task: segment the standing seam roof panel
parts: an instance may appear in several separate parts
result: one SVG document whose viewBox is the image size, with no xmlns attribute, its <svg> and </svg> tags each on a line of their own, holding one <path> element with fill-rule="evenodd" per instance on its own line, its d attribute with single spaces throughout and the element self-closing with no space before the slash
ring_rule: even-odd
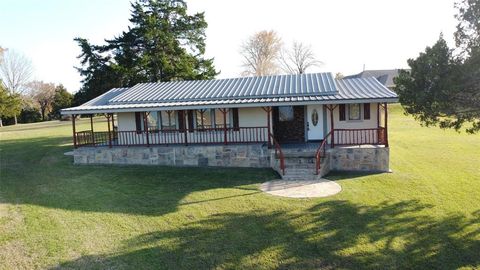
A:
<svg viewBox="0 0 480 270">
<path fill-rule="evenodd" d="M 223 99 L 243 97 L 281 96 L 284 95 L 316 95 L 332 94 L 337 91 L 331 73 L 320 73 L 318 74 L 284 75 L 273 76 L 251 77 L 232 79 L 211 80 L 203 81 L 182 81 L 138 84 L 121 94 L 111 99 L 109 104 L 125 103 L 148 102 L 179 101 L 190 99 L 196 100 L 203 99 Z"/>
</svg>

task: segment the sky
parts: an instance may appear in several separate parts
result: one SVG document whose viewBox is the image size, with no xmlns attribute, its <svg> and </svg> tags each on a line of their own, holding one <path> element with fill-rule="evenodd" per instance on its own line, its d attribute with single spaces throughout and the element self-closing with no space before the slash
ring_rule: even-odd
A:
<svg viewBox="0 0 480 270">
<path fill-rule="evenodd" d="M 408 67 L 407 59 L 416 57 L 427 46 L 431 46 L 438 38 L 441 31 L 452 46 L 456 22 L 455 17 L 454 0 L 334 0 L 234 0 L 187 0 L 189 13 L 204 12 L 208 24 L 206 57 L 214 57 L 215 67 L 221 72 L 218 78 L 238 77 L 242 71 L 242 58 L 240 54 L 240 46 L 250 35 L 262 30 L 276 30 L 286 46 L 296 41 L 310 45 L 318 60 L 324 62 L 322 66 L 309 70 L 309 72 L 340 72 L 345 75 L 356 74 L 364 69 L 387 69 Z M 80 54 L 80 49 L 73 40 L 76 36 L 86 38 L 94 44 L 101 44 L 105 40 L 119 34 L 129 26 L 130 8 L 130 0 L 0 0 L 0 46 L 22 53 L 32 60 L 34 71 L 34 79 L 64 84 L 71 93 L 76 92 L 81 86 L 81 78 L 74 67 L 80 65 L 76 56 Z"/>
</svg>

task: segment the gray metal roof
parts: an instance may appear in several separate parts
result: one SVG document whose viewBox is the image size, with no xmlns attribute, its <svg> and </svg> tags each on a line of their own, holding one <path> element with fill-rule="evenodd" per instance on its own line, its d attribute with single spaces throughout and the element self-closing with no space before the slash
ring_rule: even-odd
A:
<svg viewBox="0 0 480 270">
<path fill-rule="evenodd" d="M 135 85 L 128 91 L 111 99 L 109 104 L 121 104 L 144 103 L 178 101 L 222 100 L 229 99 L 292 96 L 317 95 L 332 94 L 336 92 L 334 79 L 331 73 L 315 73 L 317 74 L 285 75 L 280 75 L 236 78 L 230 79 L 205 80 L 189 81 L 180 81 L 153 83 L 143 83 Z"/>
<path fill-rule="evenodd" d="M 113 88 L 105 93 L 81 105 L 83 108 L 83 106 L 87 107 L 94 106 L 98 106 L 108 104 L 110 100 L 123 93 L 130 88 Z"/>
<path fill-rule="evenodd" d="M 389 70 L 365 70 L 357 74 L 353 75 L 345 76 L 344 79 L 358 78 L 362 78 L 375 77 L 379 82 L 388 87 L 392 87 L 395 86 L 393 79 L 398 76 L 399 70 L 397 69 L 391 69 Z"/>
<path fill-rule="evenodd" d="M 188 81 L 168 83 L 159 83 L 139 84 L 129 89 L 123 88 L 113 89 L 99 97 L 80 106 L 62 110 L 63 114 L 118 112 L 154 110 L 187 109 L 229 107 L 245 107 L 316 104 L 330 104 L 364 102 L 398 102 L 397 95 L 383 85 L 375 78 L 362 78 L 334 80 L 331 74 L 321 73 L 317 74 L 257 77 L 233 79 L 203 81 Z M 206 90 L 206 85 L 210 85 L 211 93 Z M 249 84 L 256 84 L 255 88 Z M 312 87 L 317 80 L 316 86 Z"/>
</svg>

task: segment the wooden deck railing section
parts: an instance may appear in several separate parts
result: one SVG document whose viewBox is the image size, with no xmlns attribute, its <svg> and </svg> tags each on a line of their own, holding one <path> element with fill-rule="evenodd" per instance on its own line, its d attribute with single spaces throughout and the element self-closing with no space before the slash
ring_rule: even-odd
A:
<svg viewBox="0 0 480 270">
<path fill-rule="evenodd" d="M 315 168 L 316 170 L 315 174 L 318 175 L 319 173 L 320 168 L 321 164 L 321 159 L 325 157 L 326 151 L 326 146 L 331 136 L 332 132 L 331 130 L 326 136 L 325 136 L 316 152 L 315 156 L 316 160 Z"/>
<path fill-rule="evenodd" d="M 162 145 L 178 145 L 201 144 L 217 144 L 221 143 L 225 144 L 234 143 L 263 143 L 268 142 L 269 135 L 267 127 L 230 127 L 228 128 L 211 128 L 189 129 L 150 130 L 146 131 L 120 131 L 114 130 L 110 132 L 107 131 L 93 132 L 89 130 L 76 132 L 74 140 L 75 147 L 90 146 L 139 146 Z"/>
<path fill-rule="evenodd" d="M 275 155 L 279 160 L 280 170 L 282 171 L 282 175 L 285 175 L 285 158 L 280 145 L 277 141 L 273 135 L 274 134 L 269 133 L 270 139 L 270 140 L 272 143 L 272 145 L 275 149 Z"/>
<path fill-rule="evenodd" d="M 321 167 L 321 159 L 326 156 L 326 148 L 329 143 L 331 148 L 338 146 L 377 145 L 387 145 L 387 140 L 385 128 L 379 127 L 380 128 L 360 129 L 335 129 L 331 131 L 325 136 L 317 150 L 315 155 L 316 161 L 316 174 L 318 175 L 319 171 Z"/>
</svg>

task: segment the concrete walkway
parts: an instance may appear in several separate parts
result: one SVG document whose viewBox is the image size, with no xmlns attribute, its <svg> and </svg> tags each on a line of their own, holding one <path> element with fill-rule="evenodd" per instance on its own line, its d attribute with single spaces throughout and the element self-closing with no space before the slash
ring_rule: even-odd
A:
<svg viewBox="0 0 480 270">
<path fill-rule="evenodd" d="M 294 181 L 282 180 L 275 180 L 263 183 L 260 187 L 262 191 L 272 195 L 285 197 L 296 198 L 307 198 L 324 197 L 331 196 L 340 192 L 342 187 L 338 184 L 332 181 L 324 179 L 318 180 L 298 180 Z"/>
</svg>

